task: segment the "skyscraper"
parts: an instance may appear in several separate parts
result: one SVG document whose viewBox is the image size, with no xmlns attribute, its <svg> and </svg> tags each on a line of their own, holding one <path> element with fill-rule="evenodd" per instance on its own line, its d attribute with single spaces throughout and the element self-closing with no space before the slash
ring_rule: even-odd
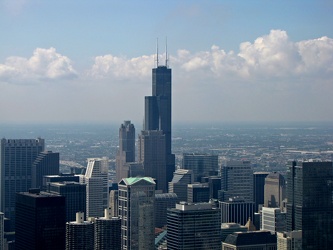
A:
<svg viewBox="0 0 333 250">
<path fill-rule="evenodd" d="M 55 153 L 51 151 L 45 151 L 40 153 L 32 165 L 32 188 L 37 188 L 42 189 L 43 185 L 43 176 L 46 175 L 58 175 L 59 173 L 59 153 Z"/>
<path fill-rule="evenodd" d="M 32 164 L 38 156 L 40 152 L 44 151 L 44 139 L 39 138 L 37 139 L 1 139 L 0 150 L 0 209 L 5 215 L 5 217 L 11 220 L 11 230 L 14 230 L 15 220 L 15 210 L 16 192 L 27 192 L 32 186 Z"/>
<path fill-rule="evenodd" d="M 248 202 L 253 202 L 253 173 L 251 163 L 248 161 L 228 161 L 226 166 L 222 166 L 221 171 L 221 186 L 222 194 L 221 201 L 228 201 L 229 198 L 238 197 L 242 198 Z"/>
<path fill-rule="evenodd" d="M 157 130 L 147 130 L 142 132 L 139 136 L 139 143 L 138 141 L 139 149 L 138 151 L 139 161 L 143 163 L 144 169 L 144 176 L 148 176 L 154 178 L 156 181 L 157 189 L 167 192 L 166 165 L 165 139 L 165 135 L 161 131 Z"/>
<path fill-rule="evenodd" d="M 108 207 L 109 190 L 108 189 L 108 158 L 89 158 L 88 160 L 86 172 L 84 176 L 81 180 L 81 182 L 86 184 L 87 192 L 86 201 L 87 217 L 101 217 L 104 213 L 104 209 Z"/>
<path fill-rule="evenodd" d="M 139 178 L 125 178 L 118 184 L 119 192 L 119 216 L 121 220 L 122 249 L 132 250 L 145 249 L 154 249 L 154 241 L 155 237 L 154 232 L 154 212 L 155 190 L 155 183 L 153 179 L 149 177 L 143 177 Z"/>
<path fill-rule="evenodd" d="M 165 179 L 165 183 L 171 181 L 175 167 L 175 155 L 173 154 L 171 149 L 172 145 L 171 137 L 172 117 L 172 97 L 171 70 L 167 64 L 167 56 L 165 66 L 158 65 L 158 54 L 157 57 L 157 67 L 152 69 L 152 96 L 145 96 L 145 114 L 144 131 L 155 130 L 163 131 L 162 132 L 165 136 L 165 140 L 164 144 L 165 152 L 165 164 L 166 168 Z"/>
<path fill-rule="evenodd" d="M 17 249 L 37 250 L 52 249 L 56 250 L 65 248 L 65 226 L 66 220 L 65 201 L 65 197 L 59 195 L 42 192 L 37 189 L 31 189 L 27 192 L 17 193 L 16 206 L 16 219 L 15 232 L 16 236 L 15 247 Z"/>
<path fill-rule="evenodd" d="M 262 207 L 262 218 L 261 229 L 270 231 L 274 233 L 279 232 L 284 232 L 286 229 L 286 213 L 282 212 L 280 208 Z"/>
<path fill-rule="evenodd" d="M 161 193 L 159 194 L 155 194 L 155 205 L 154 212 L 155 226 L 156 228 L 160 228 L 164 227 L 167 223 L 167 209 L 170 208 L 174 208 L 177 202 L 177 195 L 174 193 Z"/>
<path fill-rule="evenodd" d="M 51 193 L 61 195 L 65 197 L 66 203 L 66 222 L 70 221 L 74 221 L 76 218 L 76 213 L 80 211 L 86 213 L 86 184 L 83 184 L 75 182 L 55 182 L 53 183 L 49 183 L 47 191 Z"/>
<path fill-rule="evenodd" d="M 264 204 L 264 195 L 265 179 L 269 173 L 270 172 L 254 172 L 253 175 L 253 200 L 255 203 L 255 210 L 257 213 L 259 206 Z"/>
<path fill-rule="evenodd" d="M 0 249 L 4 249 L 4 215 L 1 211 L 0 214 Z"/>
<path fill-rule="evenodd" d="M 127 171 L 126 167 L 124 170 L 124 164 L 130 162 L 135 162 L 135 128 L 131 121 L 124 121 L 124 123 L 120 125 L 119 132 L 119 147 L 116 158 L 116 166 L 117 182 L 118 182 L 123 178 L 127 178 Z"/>
<path fill-rule="evenodd" d="M 178 196 L 178 201 L 184 201 L 186 202 L 188 198 L 187 194 L 188 194 L 187 188 L 188 184 L 190 184 L 194 183 L 193 171 L 192 170 L 178 169 L 174 172 L 174 175 L 172 180 L 168 185 L 168 192 L 170 193 L 174 193 Z"/>
<path fill-rule="evenodd" d="M 243 199 L 239 197 L 235 197 L 233 198 L 229 198 L 229 201 L 219 202 L 219 206 L 221 210 L 221 223 L 228 223 L 232 222 L 242 224 L 240 225 L 245 225 L 249 218 L 253 219 L 254 215 L 254 202 L 247 202 Z"/>
<path fill-rule="evenodd" d="M 175 208 L 168 209 L 167 222 L 167 249 L 173 250 L 190 249 L 202 250 L 207 249 L 221 249 L 221 226 L 219 210 L 212 207 L 212 204 L 208 203 L 203 203 L 191 204 L 184 202 L 182 202 L 178 204 L 177 203 Z"/>
<path fill-rule="evenodd" d="M 303 249 L 331 249 L 333 242 L 333 204 L 332 200 L 333 188 L 333 171 L 332 162 L 315 162 L 310 161 L 306 162 L 292 162 L 287 174 L 287 227 L 287 231 L 302 230 L 302 243 Z"/>
<path fill-rule="evenodd" d="M 201 181 L 201 177 L 205 177 L 217 175 L 218 173 L 218 155 L 208 154 L 186 153 L 184 153 L 183 156 L 182 168 L 185 169 L 192 170 L 194 175 L 194 181 L 199 182 Z"/>
<path fill-rule="evenodd" d="M 283 207 L 283 200 L 285 199 L 286 195 L 286 186 L 284 177 L 280 174 L 276 172 L 273 172 L 268 175 L 265 179 L 264 194 L 264 206 L 267 207 L 277 208 L 278 206 L 282 211 Z"/>
</svg>

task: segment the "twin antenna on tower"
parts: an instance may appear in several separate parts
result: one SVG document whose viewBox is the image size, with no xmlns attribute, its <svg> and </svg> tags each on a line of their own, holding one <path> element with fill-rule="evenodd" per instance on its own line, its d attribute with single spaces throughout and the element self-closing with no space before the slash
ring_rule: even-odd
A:
<svg viewBox="0 0 333 250">
<path fill-rule="evenodd" d="M 159 56 L 158 43 L 158 39 L 157 37 L 156 48 L 156 67 L 159 67 Z M 165 67 L 168 67 L 168 62 L 169 58 L 168 60 L 167 45 L 167 37 L 165 41 L 166 42 L 165 45 Z"/>
</svg>

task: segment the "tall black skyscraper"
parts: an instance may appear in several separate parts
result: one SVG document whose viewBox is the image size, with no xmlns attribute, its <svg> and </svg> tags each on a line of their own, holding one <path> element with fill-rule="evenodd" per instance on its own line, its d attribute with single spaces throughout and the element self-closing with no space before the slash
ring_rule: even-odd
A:
<svg viewBox="0 0 333 250">
<path fill-rule="evenodd" d="M 165 136 L 166 165 L 166 183 L 172 180 L 174 169 L 175 171 L 175 156 L 171 152 L 171 128 L 172 120 L 171 122 L 172 104 L 172 89 L 171 78 L 172 74 L 170 68 L 168 68 L 167 61 L 165 66 L 159 66 L 157 61 L 157 67 L 152 70 L 152 96 L 145 96 L 145 117 L 144 130 L 157 130 L 161 131 Z"/>
<path fill-rule="evenodd" d="M 333 189 L 333 171 L 332 162 L 305 162 L 299 163 L 293 162 L 289 168 L 287 180 L 287 231 L 298 230 L 302 230 L 302 249 L 331 249 L 333 242 L 333 203 L 332 199 Z"/>
<path fill-rule="evenodd" d="M 29 192 L 16 193 L 16 223 L 15 227 L 16 237 L 15 248 L 18 249 L 37 250 L 52 249 L 56 250 L 65 248 L 65 226 L 66 220 L 65 197 L 59 195 L 41 192 L 37 189 L 30 189 Z"/>
</svg>

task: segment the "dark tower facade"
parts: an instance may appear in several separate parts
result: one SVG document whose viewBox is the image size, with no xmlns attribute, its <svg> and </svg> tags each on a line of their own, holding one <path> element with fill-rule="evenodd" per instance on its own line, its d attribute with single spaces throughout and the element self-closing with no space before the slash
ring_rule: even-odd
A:
<svg viewBox="0 0 333 250">
<path fill-rule="evenodd" d="M 289 168 L 287 178 L 287 231 L 298 230 L 302 230 L 302 249 L 330 249 L 333 244 L 333 204 L 332 200 L 333 186 L 333 171 L 332 162 L 303 162 L 299 163 L 293 162 Z"/>
<path fill-rule="evenodd" d="M 59 153 L 55 153 L 51 151 L 45 151 L 40 153 L 35 161 L 33 162 L 32 167 L 32 188 L 37 188 L 42 189 L 43 185 L 43 176 L 46 175 L 58 175 L 59 173 Z"/>
<path fill-rule="evenodd" d="M 166 66 L 158 66 L 152 70 L 152 96 L 145 96 L 145 118 L 144 129 L 145 131 L 152 130 L 157 130 L 162 131 L 163 135 L 165 135 L 165 145 L 166 164 L 166 169 L 165 184 L 172 180 L 174 169 L 175 171 L 175 155 L 171 153 L 172 151 L 171 139 L 172 109 L 172 74 L 171 70 L 167 65 L 167 59 L 166 62 Z"/>
<path fill-rule="evenodd" d="M 124 165 L 129 162 L 135 162 L 135 128 L 131 121 L 124 121 L 124 123 L 120 125 L 119 132 L 119 149 L 117 153 L 116 160 L 116 166 L 117 182 L 118 182 L 123 178 L 127 178 L 127 172 L 124 168 Z"/>
<path fill-rule="evenodd" d="M 65 230 L 66 220 L 65 201 L 65 197 L 49 193 L 39 192 L 39 189 L 32 189 L 28 192 L 18 193 L 16 196 L 16 221 L 15 230 L 16 234 L 15 249 L 26 249 L 37 250 L 52 249 L 56 250 L 65 248 Z"/>
</svg>

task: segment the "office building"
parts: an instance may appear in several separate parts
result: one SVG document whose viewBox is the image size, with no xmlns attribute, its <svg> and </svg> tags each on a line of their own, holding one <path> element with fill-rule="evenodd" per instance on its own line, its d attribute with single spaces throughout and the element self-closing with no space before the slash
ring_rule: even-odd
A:
<svg viewBox="0 0 333 250">
<path fill-rule="evenodd" d="M 15 249 L 26 249 L 37 250 L 52 249 L 56 250 L 65 248 L 65 228 L 66 220 L 65 199 L 63 196 L 42 192 L 37 189 L 30 189 L 29 192 L 25 192 L 17 193 L 16 198 L 16 213 L 15 236 L 16 237 L 15 244 Z"/>
<path fill-rule="evenodd" d="M 264 196 L 264 207 L 281 208 L 282 211 L 283 209 L 283 201 L 286 197 L 286 186 L 284 177 L 280 174 L 276 172 L 273 172 L 268 175 L 265 179 Z"/>
<path fill-rule="evenodd" d="M 118 197 L 119 191 L 117 190 L 111 190 L 109 194 L 109 207 L 111 210 L 111 216 L 113 217 L 117 217 L 118 215 Z"/>
<path fill-rule="evenodd" d="M 119 194 L 118 198 L 119 210 L 119 216 L 121 219 L 121 234 L 122 238 L 121 241 L 122 249 L 134 250 L 139 249 L 154 249 L 154 239 L 155 241 L 154 228 L 155 224 L 154 219 L 155 183 L 151 177 L 144 177 L 136 178 L 130 177 L 132 178 L 124 178 L 118 185 Z"/>
<path fill-rule="evenodd" d="M 228 161 L 226 165 L 221 167 L 221 191 L 222 197 L 220 197 L 221 201 L 228 201 L 229 198 L 238 197 L 243 197 L 246 202 L 253 202 L 253 173 L 251 163 L 248 161 Z"/>
<path fill-rule="evenodd" d="M 92 217 L 102 217 L 104 213 L 104 209 L 108 207 L 109 203 L 108 176 L 108 158 L 89 158 L 88 160 L 86 172 L 80 181 L 86 185 L 86 204 L 87 218 Z"/>
<path fill-rule="evenodd" d="M 59 153 L 55 153 L 51 151 L 46 151 L 39 153 L 39 154 L 35 160 L 32 165 L 32 188 L 37 188 L 42 189 L 43 185 L 43 176 L 46 175 L 58 175 L 59 173 Z"/>
<path fill-rule="evenodd" d="M 261 230 L 267 230 L 272 232 L 273 233 L 280 232 L 284 232 L 286 229 L 286 213 L 282 212 L 280 208 L 276 208 L 262 207 L 262 215 L 261 213 L 262 218 L 261 223 Z"/>
<path fill-rule="evenodd" d="M 168 210 L 167 221 L 167 249 L 171 250 L 190 249 L 194 249 L 198 250 L 205 249 L 221 249 L 221 241 L 220 237 L 221 229 L 220 214 L 218 209 L 212 207 L 212 204 L 208 203 L 203 203 L 191 204 L 184 202 L 180 202 L 176 207 Z"/>
<path fill-rule="evenodd" d="M 141 177 L 145 175 L 144 168 L 144 166 L 142 162 L 126 162 L 128 163 L 124 163 L 122 167 L 122 178 L 137 177 Z"/>
<path fill-rule="evenodd" d="M 268 176 L 269 172 L 254 172 L 253 175 L 253 200 L 255 203 L 255 211 L 258 212 L 259 210 L 259 205 L 263 205 L 264 203 L 264 194 L 265 182 L 265 178 Z"/>
<path fill-rule="evenodd" d="M 121 221 L 119 217 L 112 217 L 110 208 L 106 208 L 108 209 L 105 209 L 105 213 L 104 217 L 100 217 L 96 218 L 94 222 L 95 226 L 95 232 L 94 230 L 95 239 L 94 241 L 95 245 L 94 250 L 120 250 L 121 248 Z"/>
<path fill-rule="evenodd" d="M 37 139 L 1 139 L 0 148 L 0 211 L 4 213 L 6 218 L 10 219 L 11 223 L 10 224 L 11 231 L 14 231 L 15 219 L 15 210 L 16 192 L 27 192 L 32 186 L 32 180 L 31 176 L 32 170 L 32 164 L 38 156 L 40 152 L 44 151 L 44 139 L 39 138 Z"/>
<path fill-rule="evenodd" d="M 73 173 L 68 174 L 60 173 L 56 175 L 44 175 L 43 178 L 43 186 L 42 190 L 47 190 L 47 187 L 48 183 L 55 182 L 80 182 L 80 176 Z"/>
<path fill-rule="evenodd" d="M 60 195 L 65 197 L 66 203 L 66 222 L 75 221 L 76 217 L 76 213 L 80 211 L 81 212 L 86 213 L 86 184 L 81 184 L 77 182 L 56 182 L 52 183 L 49 183 L 47 192 Z"/>
<path fill-rule="evenodd" d="M 188 199 L 187 195 L 188 193 L 187 188 L 188 184 L 190 184 L 194 183 L 193 171 L 192 170 L 178 169 L 174 172 L 174 175 L 172 180 L 168 185 L 168 189 L 169 193 L 174 193 L 178 196 L 178 201 L 185 201 L 185 203 Z"/>
<path fill-rule="evenodd" d="M 277 232 L 277 249 L 280 250 L 302 250 L 302 232 L 300 231 L 292 231 L 290 232 Z"/>
<path fill-rule="evenodd" d="M 222 241 L 222 250 L 247 250 L 251 249 L 260 250 L 276 250 L 277 248 L 277 240 L 276 235 L 268 231 L 254 231 L 252 232 L 236 232 L 229 235 L 227 237 L 223 243 Z"/>
<path fill-rule="evenodd" d="M 155 224 L 155 228 L 160 228 L 164 227 L 167 223 L 167 211 L 169 208 L 173 208 L 175 207 L 178 200 L 177 194 L 173 193 L 161 193 L 157 194 L 156 192 L 155 197 L 155 207 L 154 212 Z"/>
<path fill-rule="evenodd" d="M 224 223 L 228 223 L 232 222 L 244 225 L 246 224 L 249 218 L 253 218 L 254 216 L 254 202 L 247 202 L 243 199 L 240 197 L 236 197 L 232 198 L 229 198 L 229 201 L 219 202 L 219 206 L 221 210 L 221 222 Z"/>
<path fill-rule="evenodd" d="M 189 153 L 185 153 L 183 155 L 182 169 L 192 170 L 194 175 L 194 181 L 196 182 L 200 182 L 202 177 L 214 176 L 218 174 L 218 155 L 207 154 Z"/>
<path fill-rule="evenodd" d="M 333 244 L 333 204 L 332 200 L 333 186 L 333 171 L 332 162 L 320 162 L 308 161 L 306 162 L 293 162 L 289 167 L 287 175 L 287 181 L 288 185 L 287 192 L 287 231 L 302 230 L 302 245 L 303 249 L 330 249 Z"/>
<path fill-rule="evenodd" d="M 87 250 L 94 249 L 94 225 L 93 221 L 85 221 L 84 218 L 85 214 L 81 212 L 77 212 L 76 215 L 76 220 L 71 222 L 68 222 L 64 225 L 66 225 L 66 250 L 79 250 L 83 249 Z"/>
<path fill-rule="evenodd" d="M 166 180 L 166 184 L 172 180 L 173 174 L 175 170 L 175 156 L 172 152 L 172 143 L 171 139 L 172 123 L 172 85 L 171 80 L 172 73 L 170 68 L 168 68 L 167 59 L 167 55 L 166 58 L 165 66 L 159 65 L 158 60 L 158 52 L 157 55 L 157 63 L 156 68 L 152 68 L 152 96 L 145 96 L 145 112 L 144 129 L 145 131 L 154 130 L 162 131 L 163 135 L 165 135 L 164 147 L 165 151 Z M 160 149 L 163 146 L 159 146 Z"/>
<path fill-rule="evenodd" d="M 1 211 L 0 213 L 0 248 L 1 250 L 4 249 L 4 215 Z"/>
<path fill-rule="evenodd" d="M 226 237 L 230 234 L 234 233 L 235 232 L 247 232 L 248 230 L 249 229 L 245 226 L 235 223 L 222 223 L 221 226 L 221 241 L 225 241 Z"/>
<path fill-rule="evenodd" d="M 209 202 L 210 198 L 210 190 L 208 184 L 209 183 L 196 183 L 192 184 L 188 184 L 187 189 L 188 193 L 187 197 L 187 201 L 190 203 Z"/>
<path fill-rule="evenodd" d="M 119 147 L 116 158 L 116 168 L 117 182 L 119 182 L 122 178 L 126 178 L 129 177 L 127 172 L 128 172 L 127 168 L 124 168 L 124 164 L 130 162 L 135 162 L 135 128 L 131 121 L 124 121 L 124 123 L 120 125 L 119 132 Z"/>
<path fill-rule="evenodd" d="M 156 181 L 157 189 L 167 193 L 167 182 L 166 173 L 167 169 L 166 160 L 165 139 L 165 135 L 162 131 L 156 130 L 147 130 L 142 132 L 139 136 L 138 146 L 139 144 L 138 154 L 139 162 L 142 162 L 144 167 L 144 176 L 153 177 Z"/>
</svg>

